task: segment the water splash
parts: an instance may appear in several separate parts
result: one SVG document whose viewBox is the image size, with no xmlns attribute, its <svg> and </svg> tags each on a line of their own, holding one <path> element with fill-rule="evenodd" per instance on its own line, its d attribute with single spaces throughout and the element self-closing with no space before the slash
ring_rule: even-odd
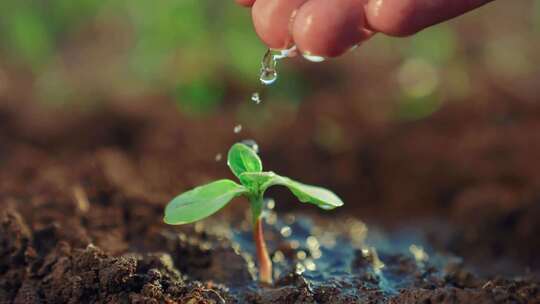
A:
<svg viewBox="0 0 540 304">
<path fill-rule="evenodd" d="M 373 270 L 377 275 L 381 275 L 382 274 L 382 270 L 385 266 L 383 262 L 380 260 L 379 256 L 375 247 L 370 247 L 362 249 L 362 255 L 366 258 L 371 261 L 371 263 Z"/>
<path fill-rule="evenodd" d="M 278 217 L 274 224 L 265 226 L 270 255 L 274 265 L 274 278 L 283 278 L 283 274 L 297 273 L 302 275 L 301 279 L 310 289 L 335 284 L 342 286 L 344 291 L 353 294 L 360 292 L 356 287 L 360 279 L 367 288 L 391 297 L 397 295 L 401 289 L 419 286 L 419 277 L 428 274 L 442 280 L 446 274 L 443 270 L 450 261 L 448 257 L 440 256 L 440 263 L 435 272 L 426 272 L 439 255 L 429 250 L 430 257 L 424 267 L 416 266 L 410 252 L 410 245 L 415 243 L 417 247 L 429 248 L 420 235 L 411 236 L 411 230 L 394 232 L 390 234 L 384 233 L 376 227 L 370 225 L 371 231 L 367 236 L 367 226 L 358 220 L 346 219 L 338 223 L 324 224 L 315 222 L 313 219 L 288 213 Z M 240 246 L 240 250 L 253 257 L 255 253 L 250 224 L 245 226 L 238 223 L 232 237 Z M 239 289 L 232 289 L 233 293 L 241 294 L 246 291 L 244 285 Z M 350 224 L 354 227 L 344 227 L 344 223 Z M 256 282 L 248 288 L 255 288 Z M 362 243 L 362 248 L 356 245 Z M 405 240 L 402 236 L 409 236 Z"/>
<path fill-rule="evenodd" d="M 427 254 L 422 246 L 418 246 L 414 244 L 412 244 L 411 246 L 410 244 L 409 250 L 414 257 L 416 262 L 419 266 L 423 266 L 425 262 L 427 262 L 429 259 L 429 255 Z"/>
</svg>

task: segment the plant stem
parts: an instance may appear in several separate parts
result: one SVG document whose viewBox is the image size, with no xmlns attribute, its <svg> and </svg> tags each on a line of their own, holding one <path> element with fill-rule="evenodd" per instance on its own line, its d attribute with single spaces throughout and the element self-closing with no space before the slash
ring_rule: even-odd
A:
<svg viewBox="0 0 540 304">
<path fill-rule="evenodd" d="M 269 256 L 264 238 L 262 220 L 260 216 L 255 220 L 254 227 L 254 239 L 256 246 L 257 258 L 259 266 L 259 278 L 260 282 L 270 284 L 272 283 L 272 263 Z"/>
</svg>

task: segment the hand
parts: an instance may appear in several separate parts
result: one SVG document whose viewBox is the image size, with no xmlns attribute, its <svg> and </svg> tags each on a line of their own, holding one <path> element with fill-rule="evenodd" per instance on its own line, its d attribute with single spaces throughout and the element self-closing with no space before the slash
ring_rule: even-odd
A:
<svg viewBox="0 0 540 304">
<path fill-rule="evenodd" d="M 273 49 L 286 49 L 295 44 L 300 52 L 305 54 L 329 57 L 336 57 L 371 37 L 374 33 L 379 32 L 392 36 L 406 36 L 411 35 L 425 28 L 460 15 L 488 3 L 493 0 L 235 0 L 241 5 L 252 7 L 253 24 L 257 33 L 264 43 Z"/>
</svg>

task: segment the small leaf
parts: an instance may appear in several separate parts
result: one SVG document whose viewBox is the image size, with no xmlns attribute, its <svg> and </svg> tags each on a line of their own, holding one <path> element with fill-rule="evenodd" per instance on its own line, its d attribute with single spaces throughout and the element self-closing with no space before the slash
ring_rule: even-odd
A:
<svg viewBox="0 0 540 304">
<path fill-rule="evenodd" d="M 289 178 L 280 176 L 272 172 L 250 172 L 241 174 L 239 177 L 243 184 L 247 185 L 250 189 L 254 189 L 262 195 L 267 188 L 276 185 L 286 186 L 301 202 L 314 204 L 323 209 L 328 210 L 341 206 L 344 204 L 338 196 L 329 190 L 319 187 L 303 184 L 295 181 Z"/>
<path fill-rule="evenodd" d="M 239 178 L 243 185 L 252 189 L 256 192 L 263 191 L 277 178 L 279 178 L 279 176 L 272 172 L 245 172 L 240 174 Z"/>
<path fill-rule="evenodd" d="M 228 161 L 227 163 L 233 173 L 239 178 L 242 173 L 247 172 L 262 172 L 262 163 L 259 157 L 255 151 L 247 145 L 239 143 L 235 143 L 231 148 L 228 153 Z"/>
<path fill-rule="evenodd" d="M 338 196 L 332 192 L 326 189 L 319 187 L 303 184 L 295 181 L 288 178 L 283 177 L 278 184 L 288 187 L 291 191 L 301 202 L 314 204 L 321 208 L 326 210 L 330 210 L 343 205 L 344 204 Z"/>
<path fill-rule="evenodd" d="M 223 179 L 201 186 L 197 187 L 178 196 L 171 201 L 166 207 L 165 212 L 164 222 L 173 225 L 188 224 L 205 218 L 213 214 L 225 206 L 232 199 L 237 196 L 247 193 L 248 189 L 230 180 Z"/>
</svg>

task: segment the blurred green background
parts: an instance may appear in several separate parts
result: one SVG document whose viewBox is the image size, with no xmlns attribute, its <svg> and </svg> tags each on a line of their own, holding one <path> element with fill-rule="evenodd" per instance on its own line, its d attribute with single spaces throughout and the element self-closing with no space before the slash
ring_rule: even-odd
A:
<svg viewBox="0 0 540 304">
<path fill-rule="evenodd" d="M 31 100 L 54 107 L 69 105 L 93 105 L 118 100 L 136 100 L 160 97 L 176 103 L 182 112 L 197 115 L 209 115 L 217 113 L 229 103 L 249 102 L 252 91 L 262 91 L 264 103 L 279 102 L 292 108 L 317 96 L 332 95 L 334 99 L 349 99 L 374 119 L 418 119 L 428 116 L 446 102 L 484 100 L 478 97 L 494 83 L 504 91 L 516 95 L 534 95 L 540 78 L 540 1 L 497 1 L 479 10 L 451 22 L 431 28 L 413 37 L 402 39 L 376 36 L 362 47 L 339 59 L 317 64 L 306 62 L 299 58 L 280 62 L 280 79 L 272 89 L 263 90 L 257 81 L 261 58 L 265 50 L 252 29 L 249 11 L 236 6 L 230 1 L 176 0 L 145 1 L 141 0 L 60 0 L 40 1 L 24 0 L 20 1 L 1 1 L 0 6 L 0 97 Z"/>
</svg>

